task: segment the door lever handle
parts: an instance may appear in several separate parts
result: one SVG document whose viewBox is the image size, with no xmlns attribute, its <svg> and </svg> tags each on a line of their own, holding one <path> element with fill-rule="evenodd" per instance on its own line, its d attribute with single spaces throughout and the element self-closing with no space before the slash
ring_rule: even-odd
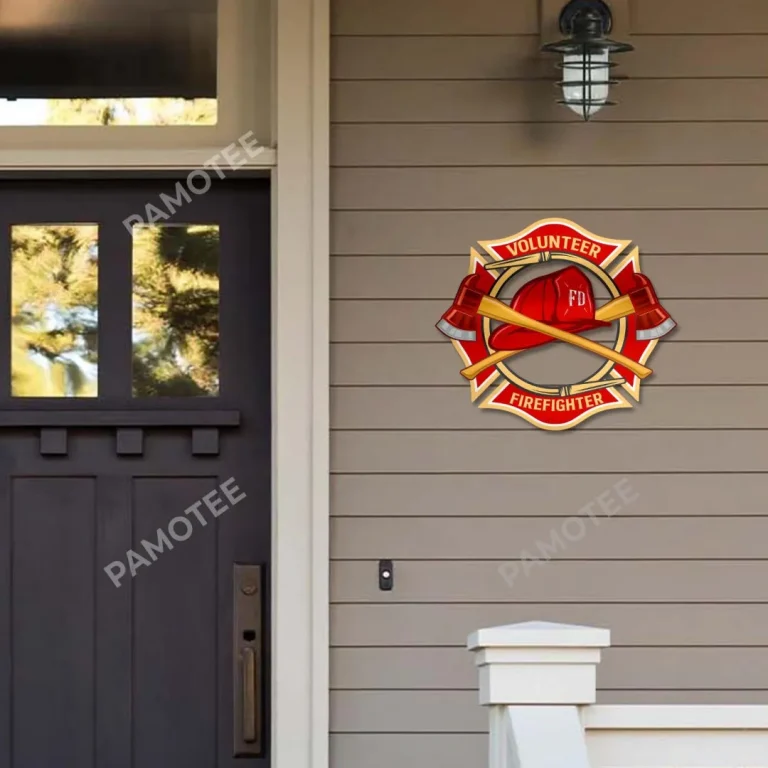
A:
<svg viewBox="0 0 768 768">
<path fill-rule="evenodd" d="M 265 609 L 264 602 L 265 596 L 260 565 L 235 564 L 233 577 L 232 674 L 233 706 L 233 757 L 261 757 L 264 752 L 264 707 L 269 693 L 264 689 L 269 677 L 263 669 L 264 659 L 263 615 Z"/>
<path fill-rule="evenodd" d="M 242 694 L 243 698 L 242 711 L 243 720 L 242 725 L 243 742 L 252 743 L 257 740 L 257 708 L 256 703 L 257 679 L 257 668 L 255 650 L 249 646 L 242 649 L 242 668 L 243 672 L 242 687 Z"/>
</svg>

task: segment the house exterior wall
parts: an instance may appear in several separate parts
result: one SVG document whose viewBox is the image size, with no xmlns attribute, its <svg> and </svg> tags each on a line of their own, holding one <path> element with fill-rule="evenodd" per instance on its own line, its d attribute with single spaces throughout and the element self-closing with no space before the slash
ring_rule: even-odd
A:
<svg viewBox="0 0 768 768">
<path fill-rule="evenodd" d="M 748 703 L 768 700 L 768 519 L 764 501 L 768 487 L 768 156 L 768 4 L 761 0 L 631 0 L 631 35 L 637 52 L 616 59 L 630 79 L 614 92 L 620 103 L 583 125 L 555 101 L 553 63 L 538 56 L 538 0 L 332 0 L 331 463 L 331 765 L 340 768 L 440 765 L 445 768 L 484 764 L 487 724 L 476 697 L 477 675 L 464 641 L 473 629 L 534 618 L 611 627 L 614 640 L 600 667 L 601 703 Z M 680 327 L 653 355 L 654 376 L 644 385 L 640 406 L 599 416 L 568 433 L 544 433 L 511 416 L 471 406 L 456 353 L 434 328 L 466 271 L 469 249 L 477 240 L 501 238 L 549 216 L 563 216 L 600 235 L 638 243 L 644 268 Z M 619 512 L 509 586 L 498 567 L 551 538 L 551 532 L 600 497 L 619 501 Z M 395 560 L 393 592 L 378 591 L 377 562 L 381 557 Z"/>
</svg>

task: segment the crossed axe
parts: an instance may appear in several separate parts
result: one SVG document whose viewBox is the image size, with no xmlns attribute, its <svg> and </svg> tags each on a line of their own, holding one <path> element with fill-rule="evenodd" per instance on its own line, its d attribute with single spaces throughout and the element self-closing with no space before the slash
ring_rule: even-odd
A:
<svg viewBox="0 0 768 768">
<path fill-rule="evenodd" d="M 451 306 L 443 315 L 436 327 L 446 336 L 457 341 L 476 341 L 475 319 L 478 315 L 541 333 L 557 340 L 565 342 L 608 359 L 626 368 L 642 379 L 647 378 L 652 370 L 615 350 L 583 337 L 555 327 L 529 317 L 513 309 L 498 299 L 487 295 L 481 287 L 487 284 L 487 273 L 472 273 L 463 279 Z M 635 288 L 603 305 L 595 313 L 595 319 L 607 323 L 635 313 L 636 319 L 636 340 L 651 340 L 663 337 L 676 327 L 676 323 L 661 305 L 650 281 L 644 274 L 635 273 Z M 523 350 L 501 350 L 460 371 L 466 379 L 472 380 L 485 370 Z"/>
</svg>

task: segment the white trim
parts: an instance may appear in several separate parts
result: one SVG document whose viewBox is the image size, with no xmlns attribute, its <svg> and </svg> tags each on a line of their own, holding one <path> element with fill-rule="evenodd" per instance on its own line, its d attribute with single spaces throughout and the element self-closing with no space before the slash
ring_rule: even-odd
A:
<svg viewBox="0 0 768 768">
<path fill-rule="evenodd" d="M 328 764 L 329 700 L 329 490 L 329 58 L 330 36 L 329 0 L 276 0 L 276 107 L 274 112 L 279 159 L 273 185 L 273 317 L 273 527 L 272 768 L 325 768 Z"/>
<path fill-rule="evenodd" d="M 741 730 L 747 729 L 758 730 L 768 730 L 768 706 L 754 705 L 594 705 L 583 709 L 582 715 L 583 726 L 588 730 Z"/>
<path fill-rule="evenodd" d="M 184 170 L 202 168 L 206 162 L 220 155 L 223 145 L 190 149 L 182 147 L 170 150 L 156 149 L 97 149 L 91 150 L 55 149 L 0 150 L 0 169 L 11 171 L 37 171 L 102 170 Z M 276 165 L 276 150 L 265 148 L 255 157 L 250 159 L 236 170 L 249 170 L 270 169 Z M 220 159 L 223 172 L 232 173 Z"/>
</svg>

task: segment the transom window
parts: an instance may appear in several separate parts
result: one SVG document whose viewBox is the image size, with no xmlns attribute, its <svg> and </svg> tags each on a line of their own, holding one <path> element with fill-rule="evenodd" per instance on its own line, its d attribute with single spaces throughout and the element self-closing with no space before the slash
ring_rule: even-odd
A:
<svg viewBox="0 0 768 768">
<path fill-rule="evenodd" d="M 215 125 L 217 121 L 217 64 L 218 0 L 68 0 L 42 3 L 29 0 L 4 0 L 0 30 L 0 125 L 71 126 L 150 125 Z"/>
</svg>

